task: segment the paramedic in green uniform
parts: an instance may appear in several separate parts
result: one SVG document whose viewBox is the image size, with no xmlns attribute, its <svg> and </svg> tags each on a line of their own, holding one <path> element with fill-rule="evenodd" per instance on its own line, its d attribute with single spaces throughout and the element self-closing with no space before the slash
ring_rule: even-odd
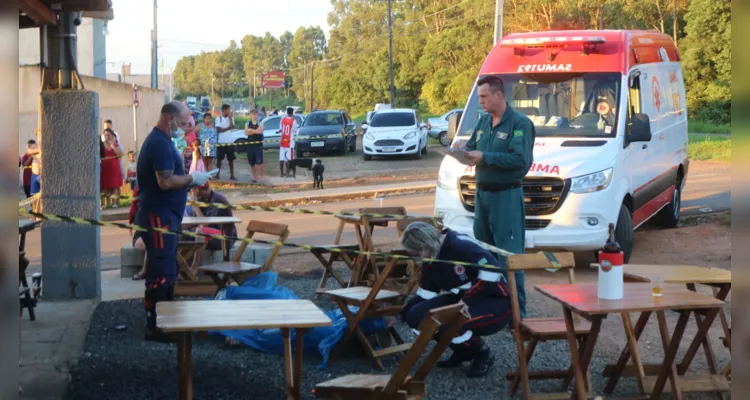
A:
<svg viewBox="0 0 750 400">
<path fill-rule="evenodd" d="M 523 114 L 512 109 L 505 99 L 504 84 L 500 77 L 490 75 L 479 78 L 478 85 L 479 102 L 486 114 L 480 118 L 465 147 L 469 163 L 475 166 L 476 188 L 474 226 L 475 239 L 516 254 L 522 254 L 525 250 L 525 214 L 522 181 L 532 165 L 535 131 L 531 120 Z M 522 317 L 526 317 L 525 271 L 516 271 L 518 295 Z M 505 264 L 504 256 L 500 261 Z"/>
</svg>

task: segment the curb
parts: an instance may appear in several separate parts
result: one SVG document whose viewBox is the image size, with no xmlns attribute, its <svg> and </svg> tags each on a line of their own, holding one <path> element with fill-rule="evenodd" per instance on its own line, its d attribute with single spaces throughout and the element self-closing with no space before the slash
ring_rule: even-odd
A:
<svg viewBox="0 0 750 400">
<path fill-rule="evenodd" d="M 389 196 L 419 194 L 435 193 L 436 184 L 430 184 L 428 185 L 421 185 L 405 188 L 394 188 L 374 189 L 362 191 L 346 193 L 292 198 L 277 200 L 248 201 L 235 203 L 236 205 L 270 207 L 286 207 L 307 204 L 317 204 L 347 201 L 374 197 L 380 195 Z M 128 216 L 128 210 L 124 210 L 116 213 L 103 214 L 99 217 L 103 221 L 118 221 L 127 220 Z"/>
</svg>

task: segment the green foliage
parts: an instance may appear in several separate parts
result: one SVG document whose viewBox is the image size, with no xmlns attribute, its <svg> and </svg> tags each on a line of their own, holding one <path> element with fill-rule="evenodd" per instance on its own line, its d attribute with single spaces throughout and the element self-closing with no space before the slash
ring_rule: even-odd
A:
<svg viewBox="0 0 750 400">
<path fill-rule="evenodd" d="M 342 108 L 355 115 L 362 115 L 376 104 L 390 102 L 387 2 L 367 0 L 331 0 L 331 10 L 328 16 L 330 31 L 327 39 L 321 27 L 300 27 L 277 38 L 267 33 L 262 36 L 245 35 L 239 48 L 233 42 L 227 50 L 180 59 L 174 71 L 176 84 L 181 94 L 209 94 L 213 73 L 215 90 L 220 93 L 248 93 L 248 87 L 259 86 L 262 73 L 273 70 L 286 70 L 289 99 L 282 99 L 282 91 L 274 91 L 274 106 L 283 106 L 293 99 L 300 105 L 313 103 L 314 108 Z M 654 29 L 676 37 L 681 51 L 690 118 L 725 127 L 729 123 L 731 77 L 730 48 L 730 1 L 709 0 L 506 0 L 502 33 L 572 29 Z M 395 106 L 417 108 L 424 114 L 442 114 L 448 109 L 465 104 L 480 68 L 493 46 L 495 0 L 401 0 L 392 4 L 394 62 Z M 262 105 L 270 106 L 270 94 L 258 88 L 256 97 Z"/>
<path fill-rule="evenodd" d="M 727 161 L 731 161 L 731 139 L 728 137 L 717 137 L 710 135 L 690 135 L 688 149 L 688 158 L 695 161 L 700 160 Z"/>
<path fill-rule="evenodd" d="M 687 95 L 688 110 L 691 117 L 700 120 L 720 124 L 729 124 L 731 109 L 731 3 L 727 1 L 701 0 L 691 0 L 687 13 L 686 37 L 680 44 Z"/>
</svg>

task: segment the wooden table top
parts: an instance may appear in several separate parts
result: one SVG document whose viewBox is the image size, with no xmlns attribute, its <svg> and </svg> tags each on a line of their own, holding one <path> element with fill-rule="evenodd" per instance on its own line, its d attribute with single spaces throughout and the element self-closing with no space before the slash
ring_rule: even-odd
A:
<svg viewBox="0 0 750 400">
<path fill-rule="evenodd" d="M 327 326 L 332 325 L 332 321 L 315 304 L 308 300 L 197 300 L 193 301 L 170 301 L 157 303 L 157 326 L 166 332 L 186 332 L 193 331 L 292 328 L 307 328 Z"/>
<path fill-rule="evenodd" d="M 539 285 L 535 288 L 544 295 L 572 309 L 578 313 L 586 315 L 597 315 L 626 312 L 660 311 L 665 310 L 713 308 L 722 306 L 723 302 L 707 295 L 690 291 L 683 286 L 670 284 L 664 284 L 663 297 L 654 297 L 651 292 L 651 283 L 624 283 L 623 300 L 604 300 L 598 298 L 598 284 L 549 284 Z"/>
<path fill-rule="evenodd" d="M 623 271 L 624 275 L 631 278 L 645 281 L 649 281 L 655 277 L 662 277 L 665 283 L 673 283 L 686 284 L 690 283 L 709 284 L 731 284 L 731 271 L 722 269 L 687 265 L 650 265 L 624 264 Z"/>
<path fill-rule="evenodd" d="M 233 217 L 191 217 L 187 216 L 182 218 L 182 225 L 218 225 L 240 223 L 243 221 L 239 218 Z"/>
</svg>

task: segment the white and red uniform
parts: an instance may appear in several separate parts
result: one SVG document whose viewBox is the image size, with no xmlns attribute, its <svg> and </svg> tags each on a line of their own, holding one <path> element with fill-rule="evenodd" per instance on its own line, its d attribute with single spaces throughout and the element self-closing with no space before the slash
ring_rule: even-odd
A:
<svg viewBox="0 0 750 400">
<path fill-rule="evenodd" d="M 280 161 L 290 161 L 294 159 L 294 144 L 296 135 L 299 128 L 295 118 L 286 116 L 281 121 L 281 138 L 279 156 Z"/>
</svg>

